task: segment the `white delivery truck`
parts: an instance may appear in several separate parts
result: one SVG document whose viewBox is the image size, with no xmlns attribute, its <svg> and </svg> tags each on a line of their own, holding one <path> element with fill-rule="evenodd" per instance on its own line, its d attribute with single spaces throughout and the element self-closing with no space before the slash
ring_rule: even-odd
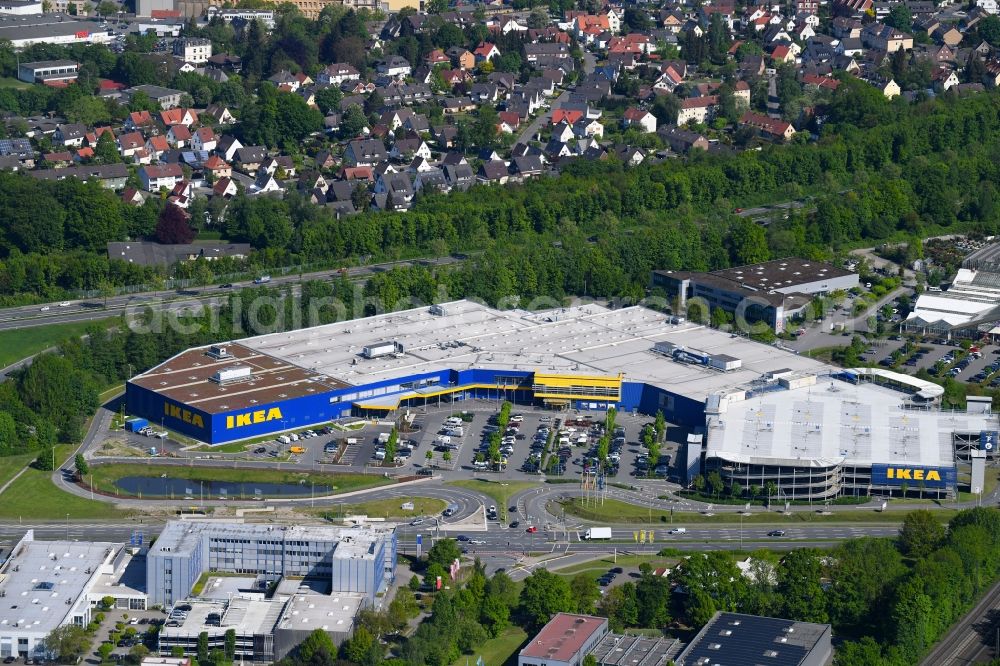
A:
<svg viewBox="0 0 1000 666">
<path fill-rule="evenodd" d="M 612 529 L 609 527 L 591 527 L 593 528 L 588 528 L 585 534 L 585 539 L 590 540 L 608 540 L 612 538 Z"/>
</svg>

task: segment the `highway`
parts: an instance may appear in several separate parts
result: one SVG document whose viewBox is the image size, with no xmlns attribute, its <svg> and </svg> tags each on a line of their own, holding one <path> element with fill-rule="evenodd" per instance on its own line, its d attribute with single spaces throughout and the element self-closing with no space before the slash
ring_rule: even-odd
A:
<svg viewBox="0 0 1000 666">
<path fill-rule="evenodd" d="M 232 288 L 198 287 L 187 290 L 162 290 L 109 297 L 106 302 L 100 298 L 67 301 L 0 309 L 0 330 L 9 330 L 53 324 L 92 321 L 119 315 L 131 311 L 140 311 L 148 307 L 156 311 L 176 312 L 219 304 L 225 300 L 231 292 L 242 287 L 252 286 L 250 282 L 233 283 Z M 361 280 L 376 273 L 387 271 L 395 267 L 419 264 L 438 266 L 460 263 L 464 260 L 450 255 L 434 259 L 394 261 L 347 269 L 346 276 L 353 280 Z M 303 281 L 321 279 L 339 279 L 341 275 L 336 269 L 308 273 L 294 273 L 282 276 L 273 276 L 268 285 L 274 287 L 299 284 Z"/>
</svg>

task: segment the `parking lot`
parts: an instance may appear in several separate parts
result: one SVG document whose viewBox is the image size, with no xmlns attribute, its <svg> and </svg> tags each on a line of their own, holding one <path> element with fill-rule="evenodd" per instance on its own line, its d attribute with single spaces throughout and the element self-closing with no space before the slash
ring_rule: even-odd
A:
<svg viewBox="0 0 1000 666">
<path fill-rule="evenodd" d="M 421 469 L 427 465 L 426 451 L 433 451 L 431 465 L 437 471 L 445 470 L 464 477 L 470 475 L 535 478 L 542 471 L 548 476 L 578 477 L 595 470 L 597 444 L 603 432 L 604 412 L 549 411 L 531 407 L 514 406 L 508 429 L 501 434 L 501 456 L 505 463 L 498 467 L 487 462 L 490 435 L 497 427 L 492 418 L 497 412 L 496 403 L 470 402 L 458 408 L 440 410 L 419 415 L 417 422 L 422 426 L 418 434 L 406 435 L 416 442 L 415 453 L 403 461 L 403 468 Z M 654 421 L 649 416 L 618 413 L 616 432 L 612 433 L 606 477 L 627 482 L 630 476 L 646 475 L 648 462 L 644 458 L 645 450 L 640 443 L 643 425 Z M 660 466 L 652 465 L 660 478 L 672 475 L 678 443 L 687 435 L 678 428 L 668 427 L 668 442 L 661 446 Z M 463 418 L 461 436 L 446 434 L 456 426 L 458 418 Z M 374 435 L 365 431 L 365 440 L 373 441 Z M 451 461 L 442 461 L 446 450 Z"/>
<path fill-rule="evenodd" d="M 949 376 L 957 380 L 995 388 L 1000 386 L 1000 347 L 995 345 L 973 346 L 967 351 L 956 344 L 910 342 L 896 335 L 892 338 L 869 347 L 861 357 L 865 361 L 891 370 L 912 374 L 925 369 L 933 376 L 944 377 Z"/>
</svg>

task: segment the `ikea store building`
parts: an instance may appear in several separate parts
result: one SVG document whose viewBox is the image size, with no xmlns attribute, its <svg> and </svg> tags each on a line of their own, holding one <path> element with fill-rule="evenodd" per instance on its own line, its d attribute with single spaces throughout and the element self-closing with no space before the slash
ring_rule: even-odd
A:
<svg viewBox="0 0 1000 666">
<path fill-rule="evenodd" d="M 212 445 L 309 427 L 347 416 L 388 416 L 399 410 L 478 398 L 501 399 L 556 409 L 604 410 L 609 407 L 651 415 L 661 410 L 668 421 L 692 430 L 684 466 L 689 477 L 713 466 L 741 483 L 763 469 L 765 478 L 784 482 L 785 473 L 819 464 L 825 469 L 899 463 L 955 470 L 954 435 L 967 442 L 980 441 L 981 433 L 1000 430 L 992 412 L 946 416 L 937 409 L 934 390 L 895 378 L 854 375 L 802 356 L 638 306 L 611 310 L 594 304 L 545 311 L 499 310 L 465 300 L 292 331 L 276 333 L 185 351 L 128 381 L 126 398 L 129 413 Z M 844 428 L 862 428 L 869 414 L 868 436 L 886 445 L 844 447 Z M 845 479 L 837 473 L 824 474 L 822 496 L 844 492 Z M 838 416 L 845 401 L 880 406 L 843 419 Z M 898 433 L 911 415 L 926 432 L 915 439 Z M 817 488 L 812 481 L 793 494 L 811 494 Z M 898 409 L 902 422 L 884 416 Z M 877 478 L 882 485 L 893 485 L 884 473 Z M 851 483 L 872 483 L 855 474 Z"/>
</svg>

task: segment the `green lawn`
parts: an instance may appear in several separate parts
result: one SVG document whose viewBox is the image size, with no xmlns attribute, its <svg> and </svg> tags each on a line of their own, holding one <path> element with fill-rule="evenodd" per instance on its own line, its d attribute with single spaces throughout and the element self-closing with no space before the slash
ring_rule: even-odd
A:
<svg viewBox="0 0 1000 666">
<path fill-rule="evenodd" d="M 6 483 L 26 465 L 33 461 L 38 455 L 34 453 L 30 453 L 0 458 L 0 488 Z"/>
<path fill-rule="evenodd" d="M 522 628 L 515 626 L 510 626 L 497 638 L 489 640 L 476 650 L 473 655 L 464 655 L 454 662 L 453 666 L 466 666 L 467 663 L 471 665 L 477 663 L 477 659 L 480 655 L 487 666 L 503 666 L 508 663 L 516 663 L 517 659 L 516 654 L 519 649 L 528 639 L 528 635 Z"/>
<path fill-rule="evenodd" d="M 0 368 L 5 367 L 24 358 L 56 345 L 70 337 L 78 337 L 84 334 L 86 328 L 94 324 L 108 326 L 113 322 L 114 318 L 89 322 L 76 322 L 64 324 L 53 324 L 20 329 L 9 330 L 0 332 Z"/>
<path fill-rule="evenodd" d="M 505 518 L 509 498 L 515 494 L 524 490 L 537 487 L 539 483 L 527 481 L 513 481 L 509 482 L 477 479 L 451 481 L 446 484 L 480 492 L 495 500 L 501 519 Z"/>
<path fill-rule="evenodd" d="M 671 523 L 670 512 L 656 509 L 651 511 L 647 508 L 612 499 L 606 499 L 602 505 L 583 504 L 582 498 L 574 498 L 557 503 L 564 509 L 566 514 L 596 522 L 629 523 L 663 526 Z M 743 524 L 753 524 L 757 523 L 772 524 L 783 522 L 863 523 L 876 523 L 893 524 L 901 522 L 908 512 L 888 510 L 880 513 L 870 509 L 851 508 L 834 511 L 828 516 L 808 511 L 795 511 L 789 517 L 774 511 L 765 511 L 758 508 L 742 519 Z M 709 523 L 740 524 L 740 516 L 734 513 L 718 513 L 710 517 L 699 513 L 674 511 L 673 524 Z M 950 509 L 934 510 L 933 515 L 943 522 L 949 520 L 957 513 Z"/>
<path fill-rule="evenodd" d="M 306 473 L 273 469 L 240 469 L 216 467 L 156 467 L 151 465 L 133 464 L 112 464 L 110 465 L 96 465 L 91 468 L 94 486 L 97 490 L 113 494 L 117 491 L 115 483 L 119 478 L 131 476 L 158 477 L 165 473 L 171 478 L 177 478 L 195 481 L 218 481 L 236 483 L 267 483 L 296 484 L 303 483 L 303 496 L 309 496 L 311 484 L 332 486 L 336 492 L 346 492 L 387 485 L 390 481 L 381 476 L 358 474 L 322 474 Z"/>
<path fill-rule="evenodd" d="M 10 88 L 27 89 L 33 85 L 12 77 L 0 77 L 0 88 Z"/>
<path fill-rule="evenodd" d="M 19 519 L 64 520 L 69 513 L 70 520 L 120 518 L 127 514 L 113 507 L 110 503 L 76 497 L 57 488 L 51 481 L 51 472 L 30 468 L 13 483 L 0 497 L 0 518 Z M 65 461 L 73 448 L 64 446 L 57 453 L 57 462 Z"/>
<path fill-rule="evenodd" d="M 410 497 L 412 498 L 390 498 L 359 503 L 338 505 L 334 511 L 325 511 L 321 514 L 336 520 L 345 515 L 367 515 L 373 517 L 400 518 L 414 518 L 420 516 L 440 514 L 446 507 L 446 502 L 440 499 L 432 498 Z M 407 501 L 412 502 L 414 506 L 413 510 L 405 510 L 401 508 L 402 504 Z"/>
</svg>

